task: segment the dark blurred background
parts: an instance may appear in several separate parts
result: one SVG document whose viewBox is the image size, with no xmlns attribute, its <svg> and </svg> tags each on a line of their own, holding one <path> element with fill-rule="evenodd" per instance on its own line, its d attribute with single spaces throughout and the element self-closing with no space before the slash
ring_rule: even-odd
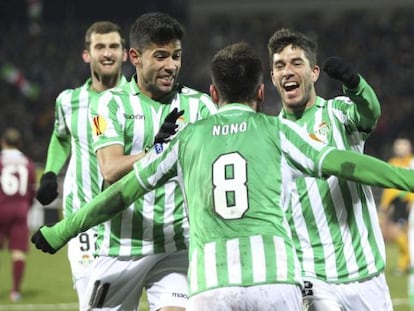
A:
<svg viewBox="0 0 414 311">
<path fill-rule="evenodd" d="M 329 56 L 334 55 L 348 58 L 375 89 L 382 105 L 382 115 L 376 130 L 367 142 L 366 153 L 386 159 L 390 156 L 392 141 L 398 136 L 405 136 L 414 141 L 414 86 L 414 1 L 400 0 L 386 1 L 356 0 L 292 0 L 288 1 L 270 0 L 211 0 L 207 2 L 196 0 L 111 1 L 64 0 L 0 0 L 0 25 L 2 32 L 0 40 L 0 129 L 9 126 L 15 126 L 23 131 L 25 139 L 25 152 L 42 167 L 46 158 L 47 147 L 54 120 L 54 106 L 56 97 L 63 89 L 79 87 L 89 75 L 89 66 L 81 61 L 85 29 L 96 20 L 111 20 L 121 25 L 127 38 L 130 26 L 137 16 L 145 12 L 157 10 L 169 13 L 181 21 L 187 30 L 184 41 L 183 65 L 179 80 L 186 85 L 207 92 L 209 84 L 209 61 L 217 50 L 227 44 L 242 40 L 247 41 L 257 48 L 266 65 L 266 88 L 265 113 L 277 115 L 281 106 L 277 95 L 271 84 L 266 45 L 268 39 L 275 30 L 284 26 L 304 32 L 317 39 L 319 46 L 319 65 Z M 341 85 L 322 73 L 317 85 L 319 95 L 326 98 L 341 95 Z M 124 67 L 124 74 L 129 78 L 135 69 L 127 62 Z"/>
</svg>

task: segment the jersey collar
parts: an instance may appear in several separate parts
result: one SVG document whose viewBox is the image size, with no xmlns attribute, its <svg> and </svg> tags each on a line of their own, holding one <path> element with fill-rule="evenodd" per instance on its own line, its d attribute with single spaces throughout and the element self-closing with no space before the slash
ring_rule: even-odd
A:
<svg viewBox="0 0 414 311">
<path fill-rule="evenodd" d="M 218 108 L 218 113 L 228 111 L 235 111 L 233 110 L 242 111 L 252 112 L 256 113 L 256 111 L 249 106 L 245 104 L 237 103 L 230 103 L 222 106 Z"/>
<path fill-rule="evenodd" d="M 92 88 L 92 79 L 93 78 L 89 77 L 84 84 L 87 90 L 97 93 L 100 93 L 95 91 Z M 128 82 L 125 76 L 121 75 L 121 76 L 116 86 L 114 87 L 118 87 L 122 86 Z"/>
<path fill-rule="evenodd" d="M 305 115 L 310 111 L 311 111 L 317 107 L 319 108 L 325 106 L 326 102 L 326 100 L 318 96 L 317 95 L 315 104 L 305 109 L 302 114 L 297 114 L 289 112 L 287 112 L 283 107 L 281 110 L 279 114 L 279 117 L 290 120 L 295 121 L 302 118 Z"/>
<path fill-rule="evenodd" d="M 183 86 L 177 83 L 170 92 L 165 95 L 161 98 L 157 100 L 151 99 L 162 104 L 171 104 L 177 93 L 180 93 L 183 87 Z M 134 95 L 138 95 L 142 93 L 139 88 L 137 81 L 137 76 L 135 73 L 132 78 L 130 83 L 131 85 L 131 90 Z"/>
</svg>

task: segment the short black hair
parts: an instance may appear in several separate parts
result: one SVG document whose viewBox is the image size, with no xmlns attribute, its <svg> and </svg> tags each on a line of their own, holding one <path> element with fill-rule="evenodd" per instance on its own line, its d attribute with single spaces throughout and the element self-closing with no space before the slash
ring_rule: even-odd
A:
<svg viewBox="0 0 414 311">
<path fill-rule="evenodd" d="M 148 45 L 152 43 L 159 44 L 166 44 L 174 40 L 178 40 L 182 41 L 184 34 L 183 26 L 174 18 L 165 13 L 157 12 L 150 12 L 139 16 L 131 27 L 130 32 L 130 47 L 141 51 L 146 49 Z"/>
<path fill-rule="evenodd" d="M 217 52 L 213 58 L 211 64 L 211 73 L 212 81 L 216 87 L 221 98 L 225 101 L 231 103 L 242 103 L 250 101 L 256 98 L 258 88 L 263 82 L 263 65 L 260 58 L 250 45 L 245 42 L 239 42 L 225 47 Z"/>
<path fill-rule="evenodd" d="M 287 28 L 281 28 L 272 35 L 268 41 L 268 51 L 271 67 L 273 60 L 273 54 L 281 52 L 285 47 L 291 45 L 295 48 L 298 47 L 303 50 L 311 66 L 315 66 L 317 64 L 317 60 L 318 46 L 316 41 L 311 39 L 310 37 L 300 32 L 295 31 Z"/>
</svg>

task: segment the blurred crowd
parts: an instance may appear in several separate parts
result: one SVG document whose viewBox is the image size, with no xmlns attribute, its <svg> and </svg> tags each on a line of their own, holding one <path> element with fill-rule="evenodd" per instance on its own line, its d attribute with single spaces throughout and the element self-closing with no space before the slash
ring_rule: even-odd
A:
<svg viewBox="0 0 414 311">
<path fill-rule="evenodd" d="M 374 88 L 382 105 L 382 115 L 375 133 L 367 143 L 367 153 L 386 159 L 390 156 L 392 143 L 395 138 L 402 135 L 414 140 L 413 122 L 414 118 L 412 83 L 414 79 L 414 23 L 412 10 L 389 10 L 388 12 L 354 11 L 324 15 L 320 11 L 293 14 L 269 12 L 248 17 L 224 14 L 198 17 L 185 15 L 186 36 L 184 40 L 184 52 L 183 65 L 179 80 L 188 85 L 207 92 L 209 84 L 209 62 L 213 54 L 226 44 L 242 40 L 254 44 L 268 67 L 267 40 L 275 29 L 285 26 L 304 32 L 316 38 L 319 44 L 319 64 L 322 65 L 325 58 L 332 55 L 341 56 L 353 62 L 356 68 Z M 3 26 L 3 35 L 0 42 L 0 126 L 16 126 L 23 131 L 27 154 L 40 164 L 44 162 L 54 118 L 54 105 L 56 96 L 64 89 L 79 86 L 88 75 L 89 67 L 81 61 L 83 33 L 91 21 L 66 18 L 61 20 L 45 21 L 35 25 L 27 23 L 9 23 Z M 322 74 L 316 86 L 320 95 L 326 98 L 341 94 L 341 85 Z M 281 107 L 279 99 L 271 84 L 269 71 L 265 97 L 265 113 L 277 115 Z M 121 24 L 126 36 L 132 20 L 116 18 L 115 22 Z M 129 78 L 133 72 L 132 66 L 126 62 L 123 73 Z"/>
</svg>

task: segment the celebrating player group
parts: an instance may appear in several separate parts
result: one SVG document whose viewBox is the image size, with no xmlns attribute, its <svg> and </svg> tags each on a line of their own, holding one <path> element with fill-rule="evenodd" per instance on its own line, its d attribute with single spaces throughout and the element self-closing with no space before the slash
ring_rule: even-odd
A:
<svg viewBox="0 0 414 311">
<path fill-rule="evenodd" d="M 91 78 L 79 89 L 62 92 L 57 101 L 56 123 L 49 148 L 47 164 L 37 196 L 46 205 L 57 196 L 57 176 L 67 158 L 71 158 L 64 185 L 65 218 L 55 224 L 46 224 L 34 233 L 31 239 L 38 249 L 53 255 L 68 243 L 72 271 L 79 296 L 79 310 L 138 310 L 140 298 L 145 288 L 150 310 L 198 310 L 363 311 L 394 310 L 385 276 L 385 249 L 371 186 L 414 191 L 414 170 L 396 166 L 364 154 L 364 143 L 374 131 L 381 112 L 380 103 L 372 87 L 348 60 L 334 56 L 327 58 L 321 68 L 317 63 L 317 44 L 311 37 L 288 28 L 277 29 L 267 41 L 271 73 L 265 74 L 263 62 L 252 46 L 243 41 L 230 44 L 217 51 L 210 63 L 211 82 L 208 95 L 178 82 L 182 59 L 183 26 L 174 18 L 164 13 L 154 12 L 139 16 L 130 29 L 130 46 L 127 52 L 120 30 L 110 22 L 89 28 L 83 57 L 91 69 Z M 261 113 L 265 97 L 264 82 L 269 77 L 282 102 L 282 109 L 277 117 Z M 316 94 L 315 84 L 322 73 L 340 82 L 343 88 L 342 96 L 326 99 Z M 136 71 L 128 83 L 120 72 L 121 65 L 128 55 Z M 87 253 L 91 261 L 80 263 L 82 237 L 87 236 L 91 246 Z M 63 161 L 50 160 L 57 157 Z"/>
</svg>

